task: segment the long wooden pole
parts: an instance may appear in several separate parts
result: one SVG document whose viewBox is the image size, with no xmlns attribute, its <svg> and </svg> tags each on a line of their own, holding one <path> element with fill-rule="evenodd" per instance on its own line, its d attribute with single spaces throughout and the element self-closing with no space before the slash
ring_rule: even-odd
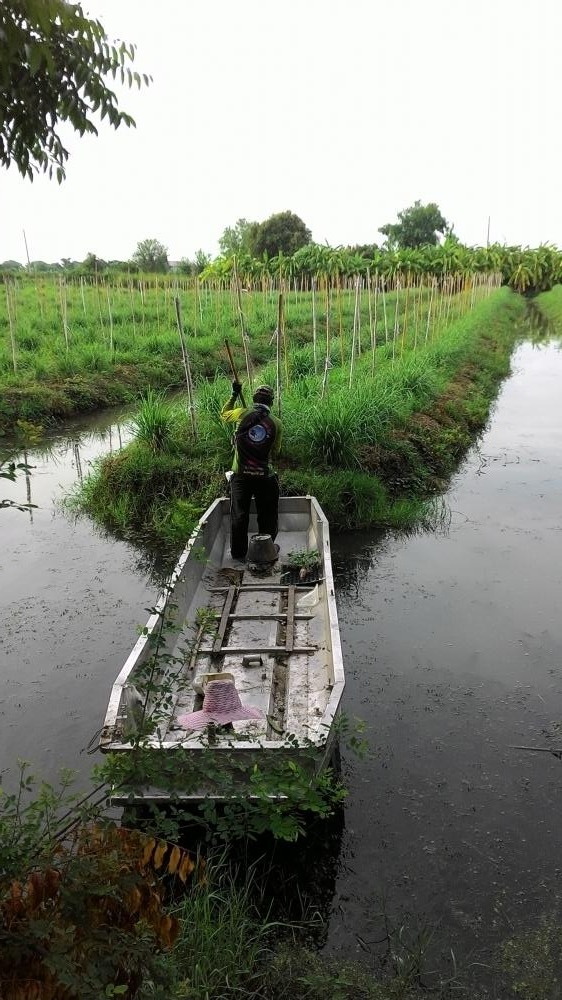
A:
<svg viewBox="0 0 562 1000">
<path fill-rule="evenodd" d="M 312 301 L 312 324 L 313 346 L 313 354 L 314 372 L 317 373 L 317 328 L 316 305 L 316 279 L 314 276 L 311 283 Z"/>
<path fill-rule="evenodd" d="M 12 363 L 14 374 L 17 370 L 16 342 L 12 304 L 10 298 L 10 284 L 6 281 L 5 287 L 6 291 L 7 309 L 8 320 L 10 335 L 10 339 L 12 355 Z"/>
<path fill-rule="evenodd" d="M 183 327 L 181 315 L 181 307 L 179 297 L 175 297 L 175 305 L 178 333 L 180 341 L 182 356 L 188 396 L 188 407 L 193 438 L 197 438 L 194 406 L 193 389 L 189 358 L 185 343 Z"/>
<path fill-rule="evenodd" d="M 235 363 L 229 343 L 227 339 L 224 341 L 229 360 L 234 381 L 239 382 L 239 377 Z M 238 394 L 243 407 L 246 407 L 246 405 L 242 391 Z"/>
<path fill-rule="evenodd" d="M 233 275 L 237 308 L 238 312 L 241 329 L 241 334 L 246 363 L 248 382 L 251 390 L 253 388 L 253 380 L 247 343 L 248 339 L 244 314 L 242 309 L 240 283 L 236 263 L 236 259 L 234 256 L 233 265 Z"/>
<path fill-rule="evenodd" d="M 278 297 L 277 333 L 276 342 L 276 392 L 278 404 L 278 413 L 281 417 L 281 355 L 282 343 L 284 339 L 284 321 L 283 298 L 283 291 L 280 291 Z"/>
</svg>

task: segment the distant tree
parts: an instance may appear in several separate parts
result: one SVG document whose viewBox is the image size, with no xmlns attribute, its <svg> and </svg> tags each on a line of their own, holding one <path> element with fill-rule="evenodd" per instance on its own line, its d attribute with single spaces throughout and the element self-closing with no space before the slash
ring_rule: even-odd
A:
<svg viewBox="0 0 562 1000">
<path fill-rule="evenodd" d="M 174 269 L 179 273 L 185 275 L 191 275 L 193 272 L 194 263 L 186 257 L 182 257 Z"/>
<path fill-rule="evenodd" d="M 84 260 L 82 264 L 82 269 L 89 272 L 96 272 L 103 271 L 106 266 L 106 261 L 98 257 L 95 253 L 89 252 Z"/>
<path fill-rule="evenodd" d="M 290 255 L 311 242 L 311 233 L 301 219 L 289 210 L 281 213 L 275 214 L 260 224 L 252 238 L 250 249 L 254 256 L 260 257 L 265 253 L 269 258 L 282 253 L 286 255 Z"/>
<path fill-rule="evenodd" d="M 219 240 L 219 247 L 222 255 L 229 256 L 236 254 L 251 253 L 253 241 L 259 228 L 259 223 L 255 222 L 250 222 L 244 218 L 239 218 L 233 227 L 227 227 L 223 233 Z"/>
<path fill-rule="evenodd" d="M 346 249 L 350 254 L 362 257 L 368 260 L 372 260 L 375 254 L 379 249 L 378 244 L 356 244 L 358 245 L 347 246 Z"/>
<path fill-rule="evenodd" d="M 17 261 L 13 260 L 7 260 L 0 264 L 0 272 L 4 273 L 8 272 L 12 272 L 21 271 L 24 269 L 22 264 Z"/>
<path fill-rule="evenodd" d="M 31 261 L 27 267 L 26 270 L 36 273 L 43 272 L 43 273 L 63 270 L 62 269 L 60 263 L 48 263 L 44 261 L 36 260 L 38 261 Z"/>
<path fill-rule="evenodd" d="M 202 272 L 207 266 L 211 260 L 211 255 L 205 253 L 202 249 L 198 249 L 195 254 L 193 265 L 193 273 L 198 274 Z"/>
<path fill-rule="evenodd" d="M 139 242 L 132 258 L 133 262 L 138 265 L 139 270 L 145 272 L 164 273 L 169 270 L 168 251 L 166 247 L 156 239 L 149 238 Z"/>
<path fill-rule="evenodd" d="M 32 180 L 35 172 L 44 171 L 51 177 L 54 171 L 59 184 L 65 176 L 65 165 L 69 155 L 59 134 L 60 123 L 68 122 L 78 134 L 98 134 L 92 119 L 93 112 L 107 119 L 112 127 L 136 125 L 130 115 L 118 109 L 117 97 L 106 83 L 108 77 L 117 78 L 127 86 L 149 84 L 150 77 L 132 71 L 129 65 L 134 59 L 135 47 L 124 42 L 110 44 L 101 23 L 86 16 L 80 3 L 63 0 L 2 0 L 0 7 L 0 164 L 8 168 L 13 162 L 21 174 Z"/>
<path fill-rule="evenodd" d="M 82 263 L 78 261 L 73 260 L 70 258 L 61 258 L 61 268 L 66 272 L 73 272 L 78 271 L 82 269 Z"/>
<path fill-rule="evenodd" d="M 418 199 L 414 205 L 398 213 L 398 222 L 380 227 L 379 231 L 387 237 L 387 244 L 389 249 L 414 248 L 426 245 L 436 245 L 438 241 L 438 233 L 443 234 L 449 225 L 441 213 L 436 203 L 429 203 L 423 206 Z"/>
</svg>

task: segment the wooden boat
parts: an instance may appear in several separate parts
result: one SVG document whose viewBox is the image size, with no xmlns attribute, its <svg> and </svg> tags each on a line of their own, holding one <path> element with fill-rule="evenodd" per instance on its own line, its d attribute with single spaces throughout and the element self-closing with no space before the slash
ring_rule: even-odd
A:
<svg viewBox="0 0 562 1000">
<path fill-rule="evenodd" d="M 344 687 L 344 673 L 332 572 L 328 523 L 315 497 L 281 497 L 279 512 L 278 557 L 270 566 L 234 563 L 229 552 L 230 515 L 228 498 L 217 499 L 202 516 L 148 622 L 113 686 L 100 742 L 103 752 L 131 753 L 135 745 L 135 736 L 142 728 L 142 745 L 162 756 L 181 748 L 185 784 L 177 773 L 174 793 L 156 784 L 129 790 L 122 798 L 115 788 L 114 801 L 220 798 L 212 779 L 192 786 L 189 762 L 210 751 L 222 767 L 227 765 L 236 775 L 236 787 L 243 793 L 251 768 L 267 754 L 273 759 L 307 759 L 315 772 L 325 768 L 334 748 L 335 725 Z M 209 683 L 224 676 L 234 682 L 240 701 L 260 718 L 237 719 L 226 726 L 211 723 L 196 729 L 186 728 L 181 719 L 202 712 Z M 257 531 L 255 512 L 251 512 L 250 533 Z"/>
</svg>

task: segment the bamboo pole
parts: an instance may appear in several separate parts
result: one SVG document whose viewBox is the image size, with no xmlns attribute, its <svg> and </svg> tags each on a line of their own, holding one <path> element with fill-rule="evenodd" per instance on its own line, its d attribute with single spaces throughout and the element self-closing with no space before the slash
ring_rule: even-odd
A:
<svg viewBox="0 0 562 1000">
<path fill-rule="evenodd" d="M 443 275 L 439 275 L 437 279 L 436 290 L 436 294 L 437 298 L 436 302 L 436 306 L 434 310 L 434 320 L 432 323 L 431 337 L 439 336 L 443 328 L 443 320 L 445 297 L 444 288 L 446 279 Z"/>
<path fill-rule="evenodd" d="M 155 281 L 155 299 L 156 303 L 157 325 L 157 329 L 158 337 L 160 334 L 160 322 L 159 299 L 159 285 L 158 276 L 156 276 Z"/>
<path fill-rule="evenodd" d="M 98 277 L 96 275 L 95 283 L 97 303 L 98 305 L 98 311 L 101 333 L 102 338 L 102 342 L 105 342 L 105 327 L 104 327 L 102 311 L 100 290 Z"/>
<path fill-rule="evenodd" d="M 421 295 L 423 279 L 421 274 L 417 276 L 414 286 L 414 342 L 413 347 L 415 355 L 418 344 L 418 327 L 420 319 L 421 299 Z"/>
<path fill-rule="evenodd" d="M 429 302 L 425 334 L 425 344 L 427 344 L 429 336 L 429 332 L 432 309 L 434 293 L 437 278 L 436 280 L 435 275 L 431 281 L 431 289 Z"/>
<path fill-rule="evenodd" d="M 362 339 L 361 335 L 362 331 L 361 315 L 362 299 L 362 290 L 363 284 L 361 275 L 358 275 L 356 281 L 356 297 L 357 319 L 357 356 L 359 357 L 362 353 Z"/>
<path fill-rule="evenodd" d="M 246 330 L 246 326 L 244 314 L 242 307 L 240 283 L 237 269 L 236 256 L 233 259 L 233 277 L 235 298 L 241 331 L 241 337 L 244 351 L 247 373 L 248 382 L 251 390 L 253 390 L 253 378 L 248 349 L 248 336 Z"/>
<path fill-rule="evenodd" d="M 330 305 L 329 284 L 327 276 L 326 278 L 326 347 L 324 368 L 321 393 L 321 398 L 324 398 L 327 388 L 328 370 L 330 366 Z"/>
<path fill-rule="evenodd" d="M 67 307 L 66 284 L 61 276 L 59 280 L 59 298 L 61 309 L 61 314 L 65 343 L 66 354 L 68 355 L 69 349 L 69 334 L 67 318 Z M 63 291 L 63 286 L 64 288 L 64 294 Z"/>
<path fill-rule="evenodd" d="M 385 276 L 382 276 L 381 281 L 381 292 L 383 307 L 384 326 L 385 336 L 385 345 L 389 344 L 388 343 L 388 321 L 386 303 L 386 296 L 385 292 L 386 280 Z"/>
<path fill-rule="evenodd" d="M 145 331 L 145 304 L 144 283 L 140 278 L 138 283 L 141 300 L 142 314 L 142 332 L 144 337 Z"/>
<path fill-rule="evenodd" d="M 41 318 L 42 324 L 44 323 L 44 309 L 43 296 L 44 292 L 43 283 L 36 279 L 36 283 L 35 285 L 38 298 Z"/>
<path fill-rule="evenodd" d="M 10 300 L 10 285 L 8 281 L 6 281 L 6 292 L 7 308 L 8 322 L 10 334 L 10 339 L 12 355 L 12 364 L 14 373 L 17 372 L 16 338 L 14 325 L 13 310 L 12 304 Z"/>
<path fill-rule="evenodd" d="M 189 357 L 186 347 L 181 315 L 181 309 L 179 297 L 175 296 L 175 307 L 178 333 L 180 342 L 182 357 L 188 397 L 188 408 L 192 433 L 195 440 L 197 437 L 197 433 L 195 417 L 193 388 Z"/>
<path fill-rule="evenodd" d="M 344 342 L 343 325 L 342 287 L 340 276 L 338 274 L 336 279 L 337 283 L 336 288 L 336 297 L 338 313 L 338 323 L 340 346 L 341 365 L 344 366 L 345 362 Z"/>
<path fill-rule="evenodd" d="M 350 365 L 349 386 L 351 390 L 353 380 L 354 362 L 356 350 L 357 331 L 358 323 L 358 300 L 359 278 L 356 278 L 355 289 L 354 315 L 353 320 L 351 351 Z"/>
<path fill-rule="evenodd" d="M 113 323 L 112 309 L 111 305 L 109 283 L 107 283 L 106 286 L 107 301 L 108 305 L 109 325 L 109 347 L 111 356 L 113 357 L 114 351 Z"/>
<path fill-rule="evenodd" d="M 406 290 L 404 314 L 402 325 L 401 350 L 401 357 L 404 352 L 405 346 L 405 341 L 407 334 L 407 325 L 409 301 L 410 289 L 410 283 L 411 275 L 409 270 L 406 275 Z"/>
<path fill-rule="evenodd" d="M 276 336 L 276 392 L 279 418 L 281 416 L 281 353 L 282 337 L 283 315 L 283 292 L 279 291 L 278 304 Z"/>
<path fill-rule="evenodd" d="M 371 370 L 373 374 L 376 366 L 376 351 L 377 345 L 376 336 L 378 305 L 378 283 L 378 272 L 376 272 L 375 279 L 375 288 L 374 309 L 372 314 L 371 331 L 371 339 L 372 361 Z M 370 277 L 369 308 L 371 312 L 371 279 Z"/>
<path fill-rule="evenodd" d="M 395 351 L 396 341 L 399 334 L 399 302 L 400 280 L 398 275 L 396 279 L 395 292 L 396 295 L 395 304 L 394 322 L 392 344 L 392 362 L 394 365 L 395 357 Z"/>
<path fill-rule="evenodd" d="M 314 372 L 317 373 L 317 327 L 316 304 L 316 278 L 313 276 L 311 285 L 312 299 L 312 325 L 313 347 L 313 354 Z"/>
<path fill-rule="evenodd" d="M 134 282 L 130 281 L 128 286 L 131 306 L 131 314 L 133 333 L 133 340 L 136 340 L 136 330 L 135 311 L 133 291 L 133 283 Z"/>
<path fill-rule="evenodd" d="M 280 297 L 279 307 L 280 305 L 280 315 L 279 313 L 281 339 L 282 339 L 283 356 L 285 371 L 285 386 L 288 387 L 290 382 L 287 341 L 286 334 L 285 311 L 285 296 L 282 284 L 281 286 Z M 290 283 L 288 290 L 290 293 Z"/>
</svg>

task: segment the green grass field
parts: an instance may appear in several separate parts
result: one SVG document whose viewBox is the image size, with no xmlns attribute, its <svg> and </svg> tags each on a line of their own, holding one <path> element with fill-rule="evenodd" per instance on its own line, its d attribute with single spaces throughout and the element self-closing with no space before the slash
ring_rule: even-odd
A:
<svg viewBox="0 0 562 1000">
<path fill-rule="evenodd" d="M 440 287 L 434 279 L 396 278 L 393 283 L 358 278 L 328 287 L 320 284 L 317 292 L 284 290 L 281 303 L 277 287 L 249 292 L 157 277 L 89 281 L 83 279 L 49 278 L 4 279 L 0 300 L 0 430 L 9 433 L 19 419 L 41 423 L 132 399 L 147 388 L 171 388 L 186 384 L 176 317 L 175 299 L 179 301 L 192 377 L 195 384 L 229 370 L 223 340 L 231 340 L 241 372 L 247 377 L 279 355 L 279 376 L 285 390 L 298 375 L 319 373 L 334 365 L 354 367 L 359 358 L 369 355 L 372 370 L 381 361 L 400 358 L 409 351 L 418 352 L 491 291 L 485 276 L 456 277 Z"/>
</svg>

